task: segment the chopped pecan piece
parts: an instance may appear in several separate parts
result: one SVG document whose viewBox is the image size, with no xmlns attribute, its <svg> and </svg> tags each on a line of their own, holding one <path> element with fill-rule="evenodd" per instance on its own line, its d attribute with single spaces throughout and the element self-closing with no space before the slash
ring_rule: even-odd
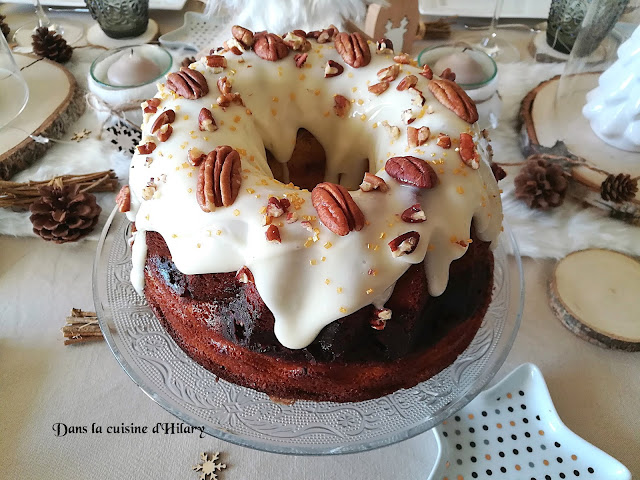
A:
<svg viewBox="0 0 640 480">
<path fill-rule="evenodd" d="M 375 309 L 374 312 L 375 317 L 370 320 L 370 326 L 376 330 L 382 330 L 385 328 L 387 321 L 391 319 L 392 315 L 392 311 L 386 307 L 381 309 Z"/>
<path fill-rule="evenodd" d="M 220 93 L 224 95 L 225 94 L 230 93 L 232 89 L 231 83 L 228 81 L 226 76 L 222 77 L 220 77 L 217 81 L 217 86 Z"/>
<path fill-rule="evenodd" d="M 389 175 L 400 183 L 417 187 L 423 189 L 430 189 L 437 185 L 438 178 L 435 172 L 429 163 L 419 158 L 411 156 L 402 156 L 400 157 L 393 157 L 388 160 L 385 165 L 385 170 Z"/>
<path fill-rule="evenodd" d="M 334 97 L 334 111 L 337 116 L 342 118 L 346 116 L 351 108 L 351 104 L 349 100 L 345 97 L 341 95 L 337 94 Z"/>
<path fill-rule="evenodd" d="M 423 70 L 419 74 L 430 80 L 433 79 L 433 74 L 432 70 L 428 64 L 426 64 L 423 66 Z"/>
<path fill-rule="evenodd" d="M 253 48 L 255 53 L 261 58 L 268 61 L 276 61 L 286 57 L 289 53 L 289 48 L 279 36 L 271 33 L 263 32 L 254 34 L 254 44 Z"/>
<path fill-rule="evenodd" d="M 154 134 L 158 130 L 164 125 L 169 124 L 174 122 L 176 117 L 175 112 L 171 109 L 162 112 L 156 119 L 153 124 L 151 128 L 151 133 Z"/>
<path fill-rule="evenodd" d="M 275 218 L 279 217 L 285 213 L 289 206 L 283 202 L 288 199 L 278 199 L 277 197 L 271 196 L 268 200 L 266 210 L 266 214 L 271 217 Z"/>
<path fill-rule="evenodd" d="M 437 140 L 437 145 L 444 149 L 450 149 L 451 147 L 451 140 L 449 136 L 443 133 L 439 133 Z"/>
<path fill-rule="evenodd" d="M 374 190 L 378 190 L 383 193 L 389 190 L 387 183 L 381 178 L 369 172 L 366 172 L 363 181 L 359 187 L 362 191 L 367 192 Z"/>
<path fill-rule="evenodd" d="M 347 189 L 340 185 L 324 182 L 317 185 L 313 190 L 311 196 L 312 203 L 317 211 L 319 220 L 330 230 L 337 235 L 343 236 L 348 234 L 352 230 L 359 231 L 364 227 L 365 221 L 364 215 L 349 193 Z"/>
<path fill-rule="evenodd" d="M 393 54 L 393 45 L 392 41 L 386 38 L 382 38 L 376 42 L 376 54 Z"/>
<path fill-rule="evenodd" d="M 277 226 L 272 224 L 273 225 L 269 225 L 265 233 L 267 241 L 281 243 L 281 238 L 279 230 Z"/>
<path fill-rule="evenodd" d="M 167 141 L 172 134 L 173 130 L 172 126 L 169 124 L 165 124 L 158 130 L 156 135 L 159 141 L 163 142 Z"/>
<path fill-rule="evenodd" d="M 404 123 L 408 125 L 412 123 L 417 118 L 417 114 L 411 109 L 406 109 L 408 110 L 404 110 L 401 114 L 401 119 Z"/>
<path fill-rule="evenodd" d="M 157 108 L 160 104 L 161 103 L 161 99 L 157 98 L 152 98 L 142 103 L 141 106 L 143 109 L 143 113 L 155 113 L 157 112 Z"/>
<path fill-rule="evenodd" d="M 397 126 L 393 126 L 389 124 L 385 119 L 381 124 L 383 126 L 390 136 L 392 140 L 397 140 L 400 136 L 400 130 Z"/>
<path fill-rule="evenodd" d="M 402 91 L 406 90 L 411 87 L 413 87 L 417 84 L 418 80 L 418 78 L 414 75 L 407 75 L 400 81 L 396 87 L 397 91 Z"/>
<path fill-rule="evenodd" d="M 131 194 L 129 185 L 124 185 L 120 190 L 116 197 L 116 203 L 120 212 L 125 213 L 130 211 L 131 201 Z"/>
<path fill-rule="evenodd" d="M 344 72 L 344 67 L 340 64 L 330 59 L 325 66 L 324 75 L 325 78 L 329 78 L 338 76 Z"/>
<path fill-rule="evenodd" d="M 169 74 L 167 78 L 166 86 L 177 94 L 187 99 L 197 99 L 207 94 L 209 90 L 207 82 L 203 75 L 198 71 L 183 67 L 181 67 L 180 71 Z"/>
<path fill-rule="evenodd" d="M 327 29 L 321 30 L 312 31 L 306 34 L 306 38 L 314 38 L 320 44 L 327 43 L 334 40 L 339 31 L 334 25 L 330 25 Z"/>
<path fill-rule="evenodd" d="M 189 149 L 188 154 L 189 163 L 194 166 L 198 166 L 205 160 L 207 155 L 199 149 L 195 147 Z"/>
<path fill-rule="evenodd" d="M 409 223 L 421 223 L 426 221 L 426 216 L 419 203 L 416 203 L 402 212 L 401 217 L 402 221 Z"/>
<path fill-rule="evenodd" d="M 479 168 L 479 156 L 477 152 L 471 135 L 467 133 L 460 133 L 460 141 L 458 150 L 460 157 L 465 164 L 474 170 Z"/>
<path fill-rule="evenodd" d="M 234 38 L 222 42 L 224 47 L 228 51 L 230 51 L 236 55 L 242 55 L 246 50 L 245 46 L 240 42 Z"/>
<path fill-rule="evenodd" d="M 218 128 L 210 110 L 203 107 L 200 111 L 198 116 L 199 128 L 200 131 L 206 131 L 213 132 L 217 130 Z"/>
<path fill-rule="evenodd" d="M 302 68 L 304 64 L 305 64 L 308 57 L 308 53 L 304 53 L 302 54 L 296 54 L 294 57 L 294 61 L 296 65 L 297 68 Z"/>
<path fill-rule="evenodd" d="M 428 88 L 440 103 L 458 115 L 462 119 L 470 123 L 475 123 L 478 119 L 478 115 L 475 103 L 470 98 L 462 88 L 454 82 L 444 79 L 433 79 L 428 84 Z"/>
<path fill-rule="evenodd" d="M 238 25 L 234 25 L 231 30 L 233 38 L 242 44 L 245 50 L 250 48 L 254 42 L 254 37 L 253 33 L 249 30 L 243 27 Z"/>
<path fill-rule="evenodd" d="M 156 144 L 154 142 L 150 141 L 144 144 L 140 145 L 137 146 L 138 153 L 144 155 L 148 155 L 152 153 L 156 148 Z"/>
<path fill-rule="evenodd" d="M 311 50 L 311 44 L 305 37 L 305 31 L 292 31 L 294 32 L 289 32 L 284 36 L 283 41 L 291 50 L 305 52 Z"/>
<path fill-rule="evenodd" d="M 441 78 L 452 81 L 453 82 L 456 78 L 456 74 L 449 68 L 445 68 L 440 75 Z"/>
<path fill-rule="evenodd" d="M 351 34 L 342 32 L 337 34 L 334 40 L 336 51 L 340 54 L 347 64 L 355 68 L 367 66 L 371 60 L 371 53 L 368 45 L 365 39 L 359 32 L 351 33 Z"/>
<path fill-rule="evenodd" d="M 409 64 L 411 63 L 411 59 L 409 55 L 405 53 L 402 53 L 402 54 L 394 56 L 393 58 L 394 62 L 401 64 Z"/>
<path fill-rule="evenodd" d="M 420 107 L 424 105 L 425 101 L 425 99 L 421 91 L 420 90 L 413 87 L 407 89 L 411 96 L 411 103 L 416 106 Z"/>
<path fill-rule="evenodd" d="M 375 95 L 379 95 L 385 91 L 389 88 L 390 83 L 386 81 L 382 81 L 378 83 L 373 85 L 368 86 L 368 90 L 369 92 L 374 94 Z"/>
<path fill-rule="evenodd" d="M 229 206 L 233 204 L 238 194 L 242 180 L 241 173 L 241 161 L 238 152 L 229 146 L 218 146 L 215 150 L 209 153 L 204 161 L 200 166 L 197 183 L 196 198 L 202 210 L 206 212 L 212 212 L 216 207 Z"/>
<path fill-rule="evenodd" d="M 377 72 L 377 76 L 379 80 L 383 81 L 390 82 L 396 79 L 400 71 L 400 68 L 398 64 L 394 64 L 390 66 L 382 69 Z"/>
<path fill-rule="evenodd" d="M 209 55 L 204 57 L 205 64 L 209 67 L 216 69 L 222 70 L 227 67 L 227 61 L 225 57 L 220 55 Z M 220 73 L 217 70 L 216 73 Z"/>
<path fill-rule="evenodd" d="M 407 255 L 413 253 L 417 247 L 420 238 L 420 234 L 415 231 L 411 231 L 403 234 L 399 236 L 394 239 L 388 244 L 394 257 L 398 257 L 403 255 Z"/>
<path fill-rule="evenodd" d="M 493 174 L 497 182 L 503 179 L 507 176 L 507 174 L 503 168 L 499 165 L 493 162 L 491 162 L 490 166 Z"/>
<path fill-rule="evenodd" d="M 250 269 L 245 266 L 242 266 L 237 272 L 235 278 L 238 282 L 247 284 L 248 283 L 255 283 L 254 277 Z"/>
<path fill-rule="evenodd" d="M 409 147 L 413 148 L 424 145 L 428 141 L 430 134 L 430 130 L 428 127 L 424 126 L 417 129 L 413 127 L 409 126 L 407 129 L 407 138 Z"/>
</svg>

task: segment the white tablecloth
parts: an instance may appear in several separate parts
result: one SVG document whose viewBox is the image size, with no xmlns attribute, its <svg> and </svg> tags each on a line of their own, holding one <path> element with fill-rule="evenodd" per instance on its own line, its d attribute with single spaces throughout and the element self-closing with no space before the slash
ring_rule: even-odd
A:
<svg viewBox="0 0 640 480">
<path fill-rule="evenodd" d="M 91 272 L 96 243 L 90 241 L 68 245 L 51 245 L 37 239 L 0 236 L 0 452 L 0 478 L 59 479 L 198 479 L 191 467 L 199 462 L 199 452 L 222 451 L 221 460 L 229 467 L 218 476 L 221 480 L 300 479 L 425 479 L 433 466 L 437 452 L 433 435 L 429 432 L 402 443 L 367 453 L 333 457 L 294 457 L 259 452 L 195 434 L 108 434 L 107 427 L 133 424 L 152 428 L 158 422 L 179 422 L 145 395 L 124 373 L 104 342 L 64 347 L 59 329 L 72 306 L 93 311 Z M 533 362 L 541 368 L 560 416 L 571 430 L 623 462 L 636 476 L 640 476 L 640 354 L 604 350 L 578 339 L 557 321 L 547 305 L 547 282 L 554 262 L 525 259 L 526 302 L 522 325 L 513 348 L 496 380 L 523 362 Z M 57 438 L 53 429 L 56 423 L 87 429 L 87 433 L 71 433 Z M 157 13 L 163 31 L 180 23 L 179 18 Z M 91 433 L 92 424 L 102 426 L 104 434 Z"/>
</svg>

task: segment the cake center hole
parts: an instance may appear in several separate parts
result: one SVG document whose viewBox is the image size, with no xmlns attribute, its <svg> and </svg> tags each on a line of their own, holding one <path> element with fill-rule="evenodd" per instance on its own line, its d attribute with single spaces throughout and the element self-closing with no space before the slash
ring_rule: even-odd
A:
<svg viewBox="0 0 640 480">
<path fill-rule="evenodd" d="M 268 149 L 266 152 L 268 164 L 276 180 L 285 183 L 290 182 L 299 187 L 310 191 L 321 182 L 328 181 L 341 184 L 351 191 L 358 188 L 359 182 L 363 177 L 365 172 L 369 171 L 369 163 L 367 158 L 359 161 L 362 171 L 357 184 L 352 181 L 347 182 L 345 175 L 338 174 L 338 178 L 328 178 L 326 154 L 322 145 L 312 133 L 302 128 L 297 131 L 296 143 L 290 159 L 285 163 L 279 162 Z M 349 176 L 353 178 L 358 176 Z"/>
</svg>

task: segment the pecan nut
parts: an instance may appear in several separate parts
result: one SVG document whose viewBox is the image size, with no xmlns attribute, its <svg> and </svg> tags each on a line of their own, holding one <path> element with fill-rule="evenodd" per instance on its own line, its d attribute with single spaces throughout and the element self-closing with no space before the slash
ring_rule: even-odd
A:
<svg viewBox="0 0 640 480">
<path fill-rule="evenodd" d="M 165 124 L 158 130 L 156 136 L 160 142 L 165 142 L 169 139 L 173 132 L 173 128 L 172 128 L 171 124 Z"/>
<path fill-rule="evenodd" d="M 138 153 L 144 155 L 148 155 L 152 153 L 156 148 L 156 146 L 155 142 L 149 141 L 144 144 L 140 145 L 137 146 Z"/>
<path fill-rule="evenodd" d="M 411 231 L 403 234 L 397 237 L 390 242 L 388 244 L 394 257 L 397 257 L 410 254 L 414 252 L 419 242 L 420 238 L 420 234 L 415 231 Z"/>
<path fill-rule="evenodd" d="M 254 52 L 261 58 L 268 61 L 276 61 L 286 57 L 289 52 L 289 48 L 279 36 L 271 33 L 261 32 L 254 35 Z"/>
<path fill-rule="evenodd" d="M 334 112 L 338 117 L 343 118 L 347 115 L 351 107 L 350 101 L 345 97 L 341 95 L 337 94 L 334 97 Z"/>
<path fill-rule="evenodd" d="M 232 89 L 231 85 L 232 84 L 228 81 L 226 76 L 222 76 L 224 77 L 220 77 L 217 81 L 217 86 L 220 93 L 224 95 L 230 93 Z"/>
<path fill-rule="evenodd" d="M 210 152 L 200 166 L 197 183 L 196 198 L 202 210 L 206 212 L 211 212 L 217 207 L 228 206 L 232 205 L 237 197 L 242 180 L 241 175 L 241 161 L 238 152 L 231 147 L 226 145 L 217 147 L 214 151 Z"/>
<path fill-rule="evenodd" d="M 347 235 L 351 230 L 359 231 L 364 227 L 365 221 L 364 215 L 351 196 L 348 190 L 343 186 L 327 182 L 324 182 L 317 185 L 313 190 L 311 195 L 312 203 L 318 214 L 320 221 L 330 230 L 337 235 L 343 236 Z"/>
<path fill-rule="evenodd" d="M 120 212 L 125 213 L 130 211 L 131 201 L 131 194 L 129 185 L 124 185 L 119 192 L 116 197 L 116 203 Z"/>
<path fill-rule="evenodd" d="M 169 124 L 174 122 L 176 116 L 174 110 L 170 109 L 166 110 L 159 115 L 154 122 L 151 128 L 151 134 L 153 134 L 158 130 L 164 125 Z"/>
<path fill-rule="evenodd" d="M 304 53 L 302 54 L 298 54 L 294 55 L 294 61 L 296 65 L 297 68 L 302 68 L 306 61 L 308 57 L 308 53 Z"/>
<path fill-rule="evenodd" d="M 430 131 L 429 127 L 423 126 L 418 129 L 409 126 L 407 129 L 407 138 L 409 147 L 413 148 L 424 145 L 428 140 L 430 135 Z"/>
<path fill-rule="evenodd" d="M 409 64 L 411 63 L 411 59 L 409 55 L 405 53 L 401 53 L 400 55 L 397 55 L 393 57 L 394 62 L 398 63 L 399 64 Z"/>
<path fill-rule="evenodd" d="M 499 165 L 491 161 L 490 166 L 493 174 L 497 182 L 503 179 L 507 176 L 507 175 L 506 171 Z"/>
<path fill-rule="evenodd" d="M 155 113 L 157 112 L 157 108 L 160 104 L 161 103 L 161 99 L 157 98 L 152 98 L 142 103 L 141 106 L 143 109 L 143 113 Z"/>
<path fill-rule="evenodd" d="M 377 76 L 379 80 L 383 81 L 390 82 L 396 79 L 400 71 L 399 65 L 395 64 L 390 66 L 382 69 L 377 72 Z"/>
<path fill-rule="evenodd" d="M 416 203 L 402 212 L 401 216 L 401 220 L 408 223 L 421 223 L 426 221 L 426 216 L 419 203 Z"/>
<path fill-rule="evenodd" d="M 386 38 L 382 38 L 376 42 L 376 54 L 393 54 L 393 45 L 392 41 Z"/>
<path fill-rule="evenodd" d="M 324 78 L 329 78 L 338 76 L 344 72 L 344 67 L 340 64 L 332 60 L 328 60 L 328 61 L 325 67 L 324 74 Z"/>
<path fill-rule="evenodd" d="M 466 165 L 475 170 L 479 168 L 479 156 L 477 152 L 471 135 L 467 133 L 461 133 L 459 147 L 458 151 L 461 159 Z"/>
<path fill-rule="evenodd" d="M 227 67 L 227 61 L 225 57 L 220 55 L 209 55 L 204 57 L 205 64 L 209 67 L 216 69 L 222 70 Z"/>
<path fill-rule="evenodd" d="M 462 88 L 454 82 L 444 79 L 433 79 L 428 82 L 428 87 L 431 92 L 440 103 L 458 115 L 462 119 L 469 123 L 475 123 L 478 119 L 478 115 L 475 103 L 470 98 Z"/>
<path fill-rule="evenodd" d="M 439 133 L 437 140 L 437 145 L 444 149 L 450 149 L 451 147 L 451 138 L 447 135 L 443 133 Z"/>
<path fill-rule="evenodd" d="M 311 44 L 306 38 L 306 33 L 301 30 L 296 30 L 298 31 L 288 32 L 283 38 L 283 42 L 292 50 L 297 51 L 308 52 L 311 48 Z"/>
<path fill-rule="evenodd" d="M 378 190 L 383 193 L 389 190 L 387 183 L 381 178 L 369 172 L 366 172 L 363 181 L 359 187 L 362 191 L 367 192 L 374 190 Z"/>
<path fill-rule="evenodd" d="M 242 55 L 246 50 L 245 46 L 240 42 L 234 38 L 229 39 L 223 42 L 223 46 L 226 51 L 230 51 L 236 55 Z"/>
<path fill-rule="evenodd" d="M 314 38 L 320 44 L 327 43 L 334 40 L 339 31 L 334 25 L 330 25 L 327 29 L 321 30 L 312 31 L 306 34 L 306 38 Z"/>
<path fill-rule="evenodd" d="M 270 242 L 274 242 L 281 243 L 281 238 L 280 234 L 279 229 L 277 226 L 272 224 L 267 229 L 265 233 L 266 237 L 266 239 Z"/>
<path fill-rule="evenodd" d="M 418 82 L 418 78 L 414 75 L 408 75 L 402 79 L 398 84 L 396 88 L 399 91 L 403 91 L 415 86 Z"/>
<path fill-rule="evenodd" d="M 192 148 L 188 150 L 188 157 L 190 164 L 197 167 L 198 166 L 205 160 L 207 155 L 204 153 L 199 149 L 195 147 Z"/>
<path fill-rule="evenodd" d="M 199 128 L 200 131 L 206 131 L 213 132 L 217 130 L 218 128 L 210 110 L 203 107 L 200 111 L 198 116 Z"/>
<path fill-rule="evenodd" d="M 432 80 L 433 78 L 433 72 L 429 65 L 427 64 L 426 63 L 423 67 L 423 69 L 419 74 L 423 76 L 429 80 Z"/>
<path fill-rule="evenodd" d="M 208 84 L 204 76 L 198 71 L 183 67 L 181 67 L 180 71 L 169 74 L 167 78 L 166 86 L 177 94 L 187 99 L 197 99 L 205 95 L 209 92 Z"/>
<path fill-rule="evenodd" d="M 404 156 L 400 157 L 393 157 L 388 160 L 385 165 L 385 170 L 389 175 L 400 183 L 417 187 L 423 189 L 429 189 L 436 186 L 438 179 L 437 175 L 429 163 L 422 159 L 411 156 Z"/>
<path fill-rule="evenodd" d="M 342 32 L 337 34 L 334 41 L 336 50 L 342 57 L 346 63 L 355 68 L 367 66 L 371 60 L 371 53 L 367 42 L 359 32 L 351 33 L 351 34 Z"/>
<path fill-rule="evenodd" d="M 453 82 L 456 78 L 456 74 L 449 68 L 445 68 L 440 75 L 441 78 L 452 81 Z"/>
<path fill-rule="evenodd" d="M 386 81 L 382 81 L 378 83 L 373 85 L 368 86 L 368 90 L 369 92 L 374 94 L 375 95 L 379 95 L 385 91 L 389 88 L 390 83 Z"/>
<path fill-rule="evenodd" d="M 255 283 L 254 277 L 250 269 L 245 266 L 242 266 L 237 272 L 235 277 L 236 281 L 240 282 L 241 283 Z"/>
<path fill-rule="evenodd" d="M 392 311 L 387 308 L 383 308 L 379 309 L 374 309 L 374 317 L 370 321 L 370 326 L 376 330 L 382 330 L 385 328 L 387 321 L 391 319 L 392 315 Z"/>
<path fill-rule="evenodd" d="M 243 27 L 238 25 L 234 25 L 231 30 L 233 38 L 242 44 L 245 49 L 247 49 L 253 45 L 254 41 L 254 37 L 253 33 L 249 30 Z"/>
</svg>

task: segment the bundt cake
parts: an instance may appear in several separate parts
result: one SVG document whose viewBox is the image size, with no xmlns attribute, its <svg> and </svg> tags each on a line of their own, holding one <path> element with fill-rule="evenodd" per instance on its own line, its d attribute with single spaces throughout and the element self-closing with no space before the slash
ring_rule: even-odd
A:
<svg viewBox="0 0 640 480">
<path fill-rule="evenodd" d="M 334 27 L 309 33 L 298 30 L 280 36 L 265 32 L 254 33 L 236 25 L 224 46 L 171 74 L 153 99 L 144 102 L 143 139 L 130 165 L 130 184 L 117 196 L 120 208 L 134 223 L 131 281 L 181 348 L 196 361 L 225 380 L 266 392 L 273 397 L 348 402 L 377 397 L 419 383 L 451 364 L 475 336 L 490 303 L 493 283 L 493 247 L 501 230 L 502 212 L 497 184 L 488 162 L 490 145 L 476 126 L 476 106 L 454 81 L 434 75 L 428 66 L 419 69 L 406 54 L 394 54 L 389 41 L 367 42 L 359 33 L 340 33 Z"/>
</svg>

